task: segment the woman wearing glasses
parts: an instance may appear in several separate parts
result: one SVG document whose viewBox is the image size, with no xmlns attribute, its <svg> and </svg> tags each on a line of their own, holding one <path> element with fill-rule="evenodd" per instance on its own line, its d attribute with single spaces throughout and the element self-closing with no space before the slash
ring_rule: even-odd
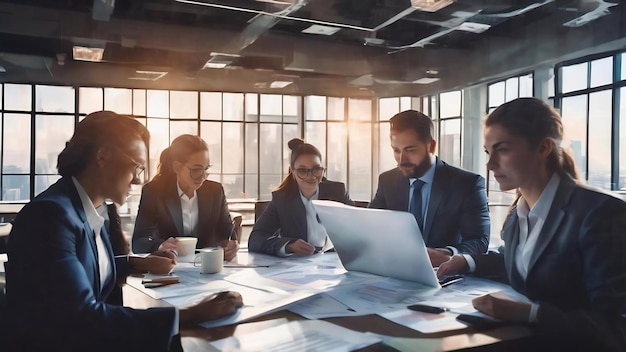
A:
<svg viewBox="0 0 626 352">
<path fill-rule="evenodd" d="M 198 238 L 197 248 L 221 246 L 224 250 L 225 259 L 230 260 L 235 256 L 239 247 L 236 239 L 230 240 L 233 227 L 222 184 L 206 180 L 210 166 L 208 148 L 206 142 L 197 136 L 186 134 L 178 137 L 161 153 L 158 174 L 148 183 L 143 188 L 133 235 L 132 243 L 134 252 L 158 252 L 177 248 L 176 237 L 189 236 Z"/>
<path fill-rule="evenodd" d="M 234 312 L 242 303 L 240 294 L 227 292 L 189 307 L 180 309 L 171 307 L 137 310 L 110 303 L 111 295 L 119 278 L 125 277 L 132 269 L 162 274 L 170 272 L 176 262 L 175 257 L 148 256 L 144 258 L 114 255 L 115 248 L 111 242 L 112 225 L 107 226 L 105 198 L 122 205 L 125 201 L 131 184 L 142 184 L 141 173 L 145 165 L 150 133 L 137 120 L 110 112 L 105 111 L 89 114 L 78 124 L 72 137 L 58 157 L 58 171 L 62 178 L 35 198 L 20 211 L 15 220 L 10 236 L 6 269 L 6 284 L 7 314 L 1 318 L 6 321 L 8 341 L 0 342 L 4 351 L 127 351 L 163 351 L 176 346 L 171 344 L 178 332 L 179 323 L 196 323 L 221 317 Z"/>
<path fill-rule="evenodd" d="M 343 183 L 329 181 L 324 178 L 325 169 L 322 165 L 321 153 L 316 147 L 297 138 L 289 141 L 288 145 L 291 150 L 289 173 L 278 187 L 272 194 L 272 199 L 267 208 L 255 224 L 249 239 L 248 247 L 250 251 L 264 253 L 279 256 L 287 256 L 292 254 L 305 255 L 310 255 L 323 249 L 327 242 L 327 232 L 319 222 L 315 210 L 311 201 L 317 199 L 338 201 L 347 204 L 354 205 L 347 193 Z"/>
</svg>

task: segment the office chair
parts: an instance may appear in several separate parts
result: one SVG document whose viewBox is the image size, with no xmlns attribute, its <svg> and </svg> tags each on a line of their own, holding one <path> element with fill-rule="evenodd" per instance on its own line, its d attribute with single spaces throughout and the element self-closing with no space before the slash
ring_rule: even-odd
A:
<svg viewBox="0 0 626 352">
<path fill-rule="evenodd" d="M 257 201 L 255 204 L 255 222 L 257 221 L 268 206 L 269 205 L 269 201 Z"/>
</svg>

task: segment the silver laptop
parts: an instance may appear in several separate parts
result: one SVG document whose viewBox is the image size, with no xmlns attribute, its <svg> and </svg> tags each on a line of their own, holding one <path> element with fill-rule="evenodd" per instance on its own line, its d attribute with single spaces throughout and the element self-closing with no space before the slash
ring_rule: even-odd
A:
<svg viewBox="0 0 626 352">
<path fill-rule="evenodd" d="M 435 273 L 431 265 L 423 239 L 415 218 L 411 213 L 398 211 L 360 208 L 346 205 L 338 202 L 314 199 L 313 203 L 342 263 L 347 270 L 363 272 L 415 282 L 434 287 L 440 287 Z"/>
</svg>

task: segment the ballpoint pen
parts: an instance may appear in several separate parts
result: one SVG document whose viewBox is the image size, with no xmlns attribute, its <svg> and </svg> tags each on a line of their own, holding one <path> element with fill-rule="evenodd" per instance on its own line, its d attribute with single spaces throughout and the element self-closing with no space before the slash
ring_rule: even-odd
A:
<svg viewBox="0 0 626 352">
<path fill-rule="evenodd" d="M 448 308 L 440 307 L 436 307 L 427 305 L 419 304 L 413 304 L 406 307 L 411 310 L 416 311 L 434 314 L 440 314 L 442 313 L 451 310 Z"/>
</svg>

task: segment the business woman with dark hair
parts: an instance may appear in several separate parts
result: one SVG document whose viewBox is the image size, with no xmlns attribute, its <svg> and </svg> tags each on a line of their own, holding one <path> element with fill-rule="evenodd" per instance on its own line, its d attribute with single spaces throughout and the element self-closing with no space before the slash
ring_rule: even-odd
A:
<svg viewBox="0 0 626 352">
<path fill-rule="evenodd" d="M 177 334 L 179 321 L 184 324 L 217 318 L 231 313 L 242 304 L 238 293 L 223 293 L 218 299 L 206 300 L 188 308 L 158 308 L 138 310 L 106 303 L 119 278 L 128 274 L 131 269 L 164 274 L 172 270 L 176 258 L 168 251 L 143 258 L 130 258 L 124 254 L 115 258 L 109 232 L 109 227 L 105 225 L 105 198 L 120 204 L 125 202 L 131 184 L 141 184 L 150 133 L 135 119 L 106 111 L 89 114 L 77 126 L 74 134 L 58 158 L 58 169 L 62 178 L 26 205 L 16 217 L 9 239 L 6 273 L 7 324 L 9 342 L 1 342 L 6 350 L 29 351 L 111 351 L 130 350 L 164 351 L 169 349 L 173 336 Z M 123 242 L 116 248 L 121 254 L 125 251 Z"/>
<path fill-rule="evenodd" d="M 322 249 L 327 241 L 327 234 L 325 228 L 320 224 L 311 201 L 315 199 L 331 200 L 353 205 L 353 201 L 349 198 L 344 183 L 328 181 L 324 177 L 325 169 L 322 165 L 322 155 L 316 147 L 297 138 L 289 141 L 288 145 L 291 150 L 291 154 L 289 172 L 277 189 L 272 194 L 272 199 L 267 208 L 256 222 L 249 238 L 248 247 L 251 252 L 257 252 L 280 256 L 285 256 L 293 254 L 304 255 L 309 255 Z"/>
<path fill-rule="evenodd" d="M 514 289 L 528 297 L 533 303 L 521 302 L 494 294 L 474 299 L 473 304 L 478 310 L 498 319 L 536 324 L 545 339 L 538 345 L 539 349 L 623 351 L 626 345 L 626 216 L 626 203 L 619 199 L 578 184 L 574 161 L 561 147 L 563 128 L 561 118 L 555 110 L 540 100 L 532 98 L 521 98 L 500 106 L 487 117 L 484 130 L 485 148 L 489 156 L 487 166 L 498 182 L 501 190 L 518 190 L 519 196 L 506 219 L 501 234 L 506 246 L 498 253 L 455 256 L 440 266 L 437 274 L 441 276 L 459 272 L 473 271 L 476 275 L 506 279 Z"/>
<path fill-rule="evenodd" d="M 208 146 L 204 140 L 197 136 L 186 134 L 178 137 L 162 152 L 157 176 L 143 187 L 132 240 L 134 252 L 152 252 L 178 248 L 176 237 L 191 236 L 198 238 L 197 248 L 221 246 L 224 250 L 225 259 L 230 260 L 235 256 L 239 247 L 237 240 L 231 238 L 233 227 L 222 184 L 206 179 L 210 165 L 209 161 Z"/>
</svg>

